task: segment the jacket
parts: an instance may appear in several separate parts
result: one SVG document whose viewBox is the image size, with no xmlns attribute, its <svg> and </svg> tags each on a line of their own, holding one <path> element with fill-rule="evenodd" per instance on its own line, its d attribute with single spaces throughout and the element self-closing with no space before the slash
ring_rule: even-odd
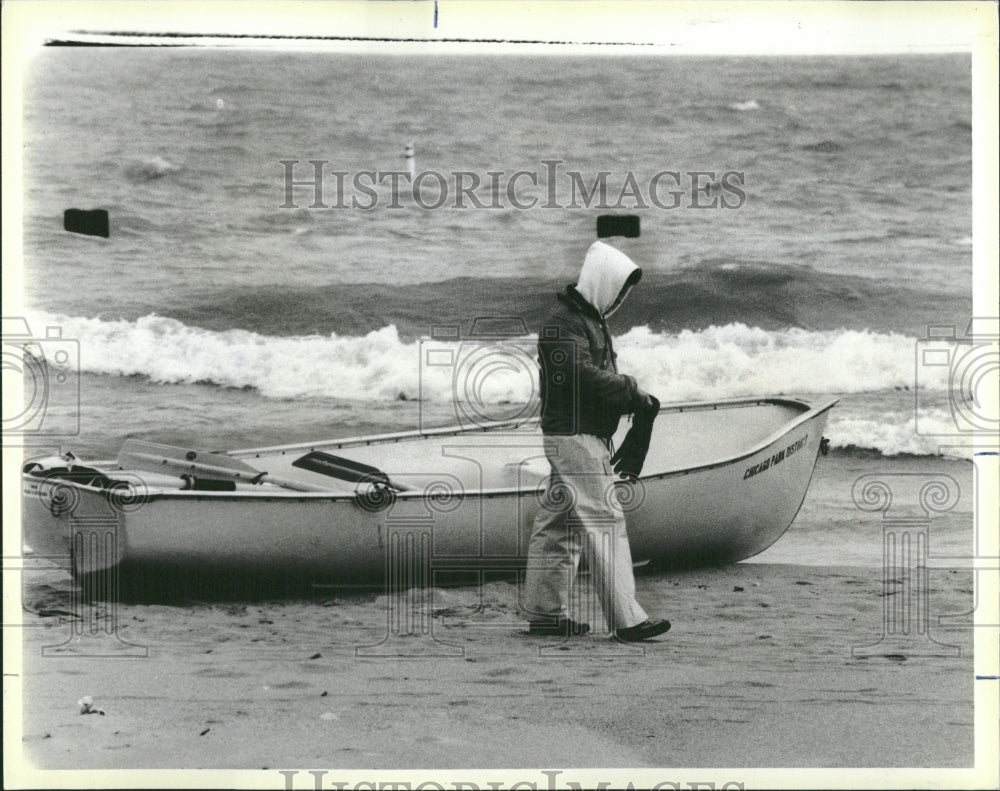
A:
<svg viewBox="0 0 1000 791">
<path fill-rule="evenodd" d="M 635 378 L 617 373 L 615 353 L 605 319 L 618 307 L 628 290 L 641 276 L 641 270 L 622 253 L 601 242 L 596 242 L 589 250 L 578 282 L 557 295 L 557 304 L 546 319 L 539 336 L 538 346 L 540 367 L 541 427 L 546 435 L 590 434 L 606 440 L 616 432 L 621 417 L 633 411 L 638 390 Z"/>
</svg>

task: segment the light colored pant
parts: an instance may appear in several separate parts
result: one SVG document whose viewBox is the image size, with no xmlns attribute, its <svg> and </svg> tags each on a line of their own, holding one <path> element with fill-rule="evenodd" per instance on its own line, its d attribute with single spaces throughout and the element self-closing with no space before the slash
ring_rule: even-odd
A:
<svg viewBox="0 0 1000 791">
<path fill-rule="evenodd" d="M 594 588 L 610 630 L 633 626 L 647 620 L 647 615 L 635 599 L 635 583 L 624 515 L 614 491 L 615 480 L 606 443 L 596 436 L 582 434 L 569 436 L 550 436 L 545 438 L 545 449 L 552 471 L 546 495 L 535 519 L 529 547 L 526 580 L 522 605 L 530 619 L 555 616 L 569 617 L 570 595 L 582 554 L 586 551 Z"/>
</svg>

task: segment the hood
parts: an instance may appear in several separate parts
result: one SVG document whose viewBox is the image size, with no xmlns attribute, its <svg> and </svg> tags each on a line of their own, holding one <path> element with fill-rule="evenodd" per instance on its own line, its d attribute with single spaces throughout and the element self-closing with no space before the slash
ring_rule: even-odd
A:
<svg viewBox="0 0 1000 791">
<path fill-rule="evenodd" d="M 597 241 L 588 249 L 576 289 L 583 298 L 588 302 L 604 317 L 610 316 L 618 306 L 616 302 L 621 294 L 624 300 L 623 290 L 638 283 L 642 273 L 640 268 L 625 254 L 603 242 Z"/>
</svg>

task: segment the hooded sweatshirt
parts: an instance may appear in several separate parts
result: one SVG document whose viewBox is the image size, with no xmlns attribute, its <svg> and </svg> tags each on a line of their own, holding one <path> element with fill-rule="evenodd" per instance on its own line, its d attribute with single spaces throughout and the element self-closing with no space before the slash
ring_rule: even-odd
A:
<svg viewBox="0 0 1000 791">
<path fill-rule="evenodd" d="M 605 243 L 597 241 L 588 249 L 576 288 L 577 292 L 606 319 L 621 303 L 615 304 L 619 294 L 623 301 L 626 284 L 630 289 L 641 277 L 641 270 L 628 256 Z"/>
<path fill-rule="evenodd" d="M 641 277 L 641 270 L 624 254 L 599 240 L 588 249 L 578 282 L 557 295 L 557 304 L 546 320 L 539 337 L 541 412 L 541 427 L 545 434 L 591 434 L 606 440 L 613 435 L 622 415 L 632 412 L 637 389 L 635 379 L 617 372 L 611 338 L 605 320 L 621 303 L 628 291 Z"/>
</svg>

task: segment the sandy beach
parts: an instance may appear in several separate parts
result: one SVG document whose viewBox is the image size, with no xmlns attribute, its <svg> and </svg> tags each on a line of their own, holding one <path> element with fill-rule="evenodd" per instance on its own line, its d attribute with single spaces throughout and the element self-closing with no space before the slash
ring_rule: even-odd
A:
<svg viewBox="0 0 1000 791">
<path fill-rule="evenodd" d="M 930 632 L 883 640 L 895 601 L 921 593 L 907 577 L 884 581 L 879 565 L 815 565 L 763 562 L 687 571 L 648 571 L 637 576 L 639 599 L 675 624 L 664 638 L 638 646 L 619 645 L 594 618 L 594 634 L 564 641 L 528 635 L 517 609 L 517 587 L 508 581 L 411 593 L 403 604 L 421 614 L 410 627 L 396 625 L 400 601 L 376 592 L 323 592 L 299 599 L 101 606 L 69 615 L 69 577 L 58 570 L 31 573 L 25 583 L 23 743 L 27 757 L 41 769 L 209 768 L 438 769 L 524 767 L 967 767 L 973 764 L 973 630 L 967 626 L 973 605 L 973 571 L 938 563 L 927 572 Z M 834 498 L 859 465 L 870 470 L 913 467 L 905 461 L 832 458 L 821 462 L 801 516 L 782 541 L 793 547 L 822 525 L 823 503 Z M 969 484 L 973 467 L 965 461 L 921 461 Z M 960 505 L 953 516 L 971 543 L 972 521 Z M 86 694 L 105 713 L 82 717 L 78 702 Z M 859 529 L 877 529 L 878 520 L 860 512 Z"/>
<path fill-rule="evenodd" d="M 122 639 L 149 646 L 149 659 L 79 658 L 68 645 L 63 658 L 28 657 L 24 738 L 27 752 L 41 766 L 51 768 L 269 768 L 295 766 L 342 768 L 414 768 L 598 766 L 966 766 L 972 764 L 972 630 L 949 630 L 941 636 L 964 651 L 955 657 L 851 657 L 852 644 L 876 642 L 880 636 L 883 589 L 877 570 L 739 564 L 726 568 L 638 579 L 644 600 L 667 602 L 675 625 L 667 637 L 638 649 L 596 635 L 564 642 L 529 636 L 513 614 L 514 587 L 501 583 L 485 586 L 480 610 L 475 589 L 436 591 L 433 635 L 444 644 L 424 644 L 430 657 L 360 659 L 354 647 L 374 644 L 387 635 L 385 597 L 309 602 L 125 608 L 120 614 Z M 951 572 L 934 577 L 934 609 L 961 613 L 971 606 L 971 572 Z M 67 625 L 29 631 L 28 650 L 59 641 Z M 76 701 L 88 693 L 107 716 L 81 716 Z M 396 640 L 408 652 L 415 637 Z"/>
</svg>

